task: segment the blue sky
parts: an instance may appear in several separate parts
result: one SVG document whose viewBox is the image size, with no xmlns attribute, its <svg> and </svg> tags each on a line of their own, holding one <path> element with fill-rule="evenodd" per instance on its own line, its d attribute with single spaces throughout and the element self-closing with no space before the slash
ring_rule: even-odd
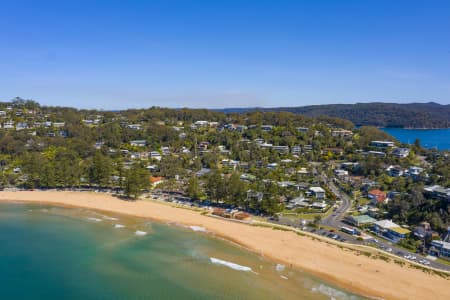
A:
<svg viewBox="0 0 450 300">
<path fill-rule="evenodd" d="M 0 100 L 8 100 L 16 96 L 38 100 L 41 104 L 110 109 L 157 106 L 180 107 L 300 106 L 314 104 L 382 101 L 387 102 L 437 102 L 450 105 L 450 2 L 430 0 L 303 1 L 265 0 L 179 1 L 117 1 L 113 0 L 41 1 L 0 0 Z"/>
</svg>

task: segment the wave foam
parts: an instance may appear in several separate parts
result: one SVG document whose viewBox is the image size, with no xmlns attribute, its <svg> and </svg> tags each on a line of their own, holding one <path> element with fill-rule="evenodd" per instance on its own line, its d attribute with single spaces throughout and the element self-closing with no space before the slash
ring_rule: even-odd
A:
<svg viewBox="0 0 450 300">
<path fill-rule="evenodd" d="M 147 232 L 138 230 L 135 232 L 135 235 L 139 236 L 143 236 L 147 234 Z"/>
<path fill-rule="evenodd" d="M 115 223 L 114 228 L 123 228 L 126 226 L 121 224 L 120 224 L 116 224 Z"/>
<path fill-rule="evenodd" d="M 119 219 L 118 218 L 106 216 L 102 216 L 103 218 L 103 219 L 115 221 Z"/>
<path fill-rule="evenodd" d="M 199 226 L 189 226 L 191 230 L 198 232 L 207 232 L 206 228 Z"/>
<path fill-rule="evenodd" d="M 324 284 L 321 284 L 317 287 L 312 288 L 312 291 L 320 293 L 329 297 L 332 299 L 352 300 L 356 298 L 344 292 L 331 287 Z"/>
<path fill-rule="evenodd" d="M 281 264 L 277 264 L 275 268 L 277 270 L 275 271 L 281 272 L 285 270 L 285 266 Z"/>
<path fill-rule="evenodd" d="M 252 269 L 249 267 L 240 265 L 230 262 L 219 259 L 218 258 L 210 257 L 210 261 L 214 264 L 216 264 L 223 265 L 235 270 L 248 272 L 252 272 Z"/>
<path fill-rule="evenodd" d="M 102 219 L 91 217 L 90 217 L 86 219 L 97 222 L 101 222 L 102 220 Z"/>
</svg>

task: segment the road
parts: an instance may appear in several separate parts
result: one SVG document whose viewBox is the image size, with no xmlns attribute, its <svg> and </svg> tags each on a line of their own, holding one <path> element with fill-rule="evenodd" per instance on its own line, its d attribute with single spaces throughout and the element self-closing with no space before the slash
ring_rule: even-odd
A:
<svg viewBox="0 0 450 300">
<path fill-rule="evenodd" d="M 341 202 L 338 208 L 331 214 L 323 219 L 321 222 L 324 225 L 339 228 L 345 225 L 342 222 L 345 215 L 350 208 L 352 203 L 350 197 L 346 194 L 340 191 L 331 180 L 328 179 L 326 175 L 322 173 L 321 178 L 322 180 L 335 195 L 338 200 L 339 198 Z"/>
<path fill-rule="evenodd" d="M 326 217 L 321 222 L 321 224 L 326 226 L 335 228 L 334 233 L 340 237 L 337 238 L 341 240 L 343 239 L 347 242 L 358 244 L 367 244 L 367 242 L 358 240 L 356 236 L 351 235 L 338 231 L 343 226 L 347 226 L 349 225 L 342 222 L 346 214 L 351 207 L 352 203 L 351 199 L 347 194 L 340 191 L 338 187 L 322 172 L 321 177 L 323 182 L 335 195 L 341 202 L 338 208 L 333 213 Z M 404 257 L 408 255 L 416 257 L 415 261 L 426 260 L 429 262 L 429 266 L 439 269 L 450 271 L 450 266 L 436 262 L 432 260 L 428 260 L 426 257 L 416 253 L 411 252 L 402 248 L 398 247 L 394 244 L 388 241 L 378 237 L 369 240 L 371 245 L 396 255 L 400 257 Z M 326 236 L 331 234 L 330 232 L 325 230 L 319 230 L 315 233 Z"/>
</svg>

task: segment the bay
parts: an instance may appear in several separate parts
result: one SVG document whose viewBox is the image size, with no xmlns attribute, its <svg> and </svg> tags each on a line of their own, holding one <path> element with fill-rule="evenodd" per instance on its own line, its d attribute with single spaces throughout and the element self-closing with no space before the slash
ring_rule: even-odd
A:
<svg viewBox="0 0 450 300">
<path fill-rule="evenodd" d="M 436 148 L 439 150 L 450 150 L 450 129 L 414 129 L 392 128 L 380 128 L 403 143 L 409 144 L 413 144 L 416 138 L 420 140 L 421 144 L 424 148 Z"/>
<path fill-rule="evenodd" d="M 302 271 L 282 266 L 230 243 L 213 237 L 202 230 L 171 224 L 161 224 L 142 219 L 106 214 L 84 209 L 54 207 L 45 205 L 9 203 L 0 205 L 0 299 L 214 299 L 365 299 L 334 286 Z"/>
</svg>

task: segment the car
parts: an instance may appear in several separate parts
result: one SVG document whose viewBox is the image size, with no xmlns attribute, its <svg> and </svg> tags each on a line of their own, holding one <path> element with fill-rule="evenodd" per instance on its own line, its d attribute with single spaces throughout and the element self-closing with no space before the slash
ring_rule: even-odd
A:
<svg viewBox="0 0 450 300">
<path fill-rule="evenodd" d="M 339 235 L 335 234 L 331 237 L 336 240 L 337 239 L 339 238 Z"/>
<path fill-rule="evenodd" d="M 391 248 L 387 248 L 386 251 L 388 252 L 392 252 L 394 250 Z"/>
</svg>

